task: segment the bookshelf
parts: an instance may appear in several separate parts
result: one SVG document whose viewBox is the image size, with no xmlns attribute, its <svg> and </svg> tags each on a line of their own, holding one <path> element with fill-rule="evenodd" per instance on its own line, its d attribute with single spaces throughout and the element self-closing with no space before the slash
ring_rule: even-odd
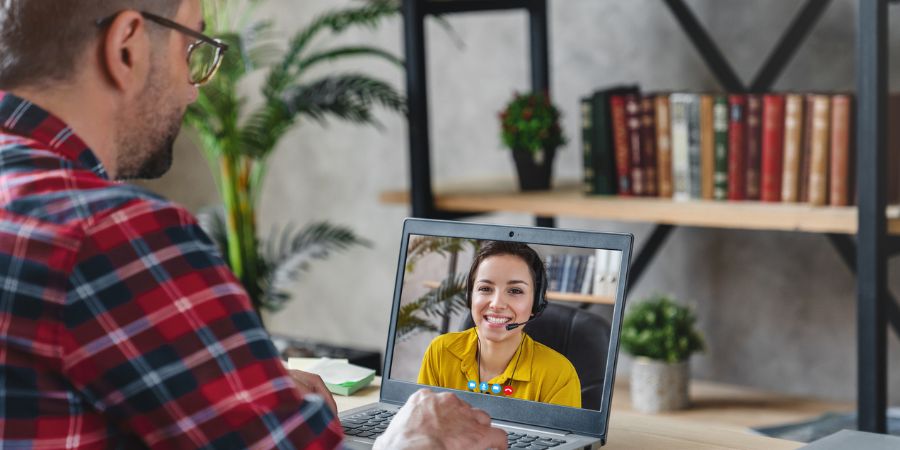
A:
<svg viewBox="0 0 900 450">
<path fill-rule="evenodd" d="M 811 232 L 825 235 L 857 278 L 857 405 L 859 430 L 886 433 L 887 369 L 887 323 L 900 335 L 900 310 L 887 288 L 887 258 L 900 252 L 900 217 L 896 208 L 886 208 L 886 172 L 887 16 L 888 0 L 858 0 L 856 76 L 857 80 L 856 137 L 858 206 L 849 208 L 814 207 L 792 204 L 682 202 L 659 199 L 585 198 L 577 187 L 561 186 L 549 192 L 523 194 L 490 185 L 481 190 L 445 188 L 434 192 L 431 177 L 426 65 L 425 18 L 430 15 L 521 9 L 528 13 L 532 89 L 550 91 L 548 0 L 402 0 L 409 119 L 410 191 L 383 193 L 382 200 L 388 203 L 409 203 L 414 217 L 453 219 L 500 210 L 536 214 L 538 226 L 553 226 L 555 216 L 656 223 L 656 227 L 636 254 L 631 266 L 630 285 L 636 284 L 675 226 L 682 226 Z M 683 0 L 663 0 L 724 90 L 731 92 L 761 92 L 769 89 L 828 5 L 829 0 L 807 0 L 751 82 L 745 85 Z"/>
</svg>

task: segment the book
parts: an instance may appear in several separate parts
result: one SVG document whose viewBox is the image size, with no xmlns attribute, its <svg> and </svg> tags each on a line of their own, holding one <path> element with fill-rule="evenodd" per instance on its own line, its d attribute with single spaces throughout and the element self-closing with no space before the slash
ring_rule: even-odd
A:
<svg viewBox="0 0 900 450">
<path fill-rule="evenodd" d="M 642 155 L 644 167 L 644 187 L 645 195 L 650 196 L 658 196 L 658 184 L 656 154 L 656 136 L 655 113 L 655 96 L 648 95 L 641 98 L 641 137 Z"/>
<path fill-rule="evenodd" d="M 801 153 L 799 183 L 798 201 L 802 203 L 809 203 L 809 190 L 810 166 L 812 148 L 811 146 L 812 140 L 813 122 L 813 116 L 810 112 L 813 110 L 814 94 L 807 94 L 804 98 L 804 109 L 807 113 L 805 114 L 801 141 Z"/>
<path fill-rule="evenodd" d="M 749 200 L 759 200 L 761 197 L 761 157 L 762 127 L 762 100 L 760 95 L 754 94 L 748 94 L 746 97 L 747 104 L 746 117 L 746 138 L 745 142 L 746 160 L 746 177 L 745 198 Z"/>
<path fill-rule="evenodd" d="M 689 146 L 689 122 L 691 94 L 672 93 L 670 97 L 670 123 L 672 160 L 673 199 L 678 200 L 688 200 L 691 196 L 691 180 Z"/>
<path fill-rule="evenodd" d="M 619 85 L 596 91 L 592 97 L 592 123 L 593 133 L 591 146 L 593 153 L 592 159 L 595 184 L 593 190 L 594 194 L 605 195 L 614 195 L 618 192 L 617 179 L 617 170 L 615 141 L 613 132 L 610 99 L 613 94 L 634 93 L 638 92 L 638 87 L 634 85 Z"/>
<path fill-rule="evenodd" d="M 606 287 L 606 279 L 609 267 L 609 256 L 612 252 L 610 250 L 600 249 L 595 249 L 595 260 L 596 264 L 593 276 L 593 288 L 592 286 L 593 295 L 602 296 L 607 296 Z"/>
<path fill-rule="evenodd" d="M 583 191 L 587 194 L 595 194 L 596 183 L 595 178 L 592 143 L 594 139 L 593 120 L 593 102 L 592 95 L 588 97 L 582 97 L 579 101 L 581 118 L 581 132 L 583 163 Z"/>
<path fill-rule="evenodd" d="M 831 109 L 830 97 L 826 95 L 814 95 L 812 110 L 808 113 L 812 114 L 812 131 L 810 165 L 809 192 L 809 204 L 816 206 L 822 206 L 828 204 L 828 186 L 827 182 L 829 155 L 829 148 Z"/>
<path fill-rule="evenodd" d="M 661 197 L 670 198 L 673 194 L 672 169 L 672 154 L 670 132 L 670 112 L 669 95 L 665 94 L 659 94 L 654 97 L 656 118 L 657 173 L 658 183 L 658 195 Z"/>
<path fill-rule="evenodd" d="M 746 96 L 738 94 L 731 94 L 729 98 L 728 156 L 728 199 L 737 201 L 746 199 L 746 174 L 747 170 L 746 139 Z"/>
<path fill-rule="evenodd" d="M 714 96 L 713 117 L 714 139 L 714 175 L 713 198 L 716 200 L 723 200 L 727 199 L 728 193 L 728 102 L 727 96 L 721 95 Z"/>
<path fill-rule="evenodd" d="M 592 254 L 587 256 L 587 262 L 581 285 L 580 292 L 583 295 L 588 295 L 592 294 L 593 283 L 596 261 L 596 256 Z"/>
<path fill-rule="evenodd" d="M 714 198 L 715 150 L 714 109 L 714 95 L 702 94 L 699 97 L 700 104 L 699 108 L 700 170 L 701 185 L 700 192 L 700 198 L 710 200 Z"/>
<path fill-rule="evenodd" d="M 614 139 L 617 185 L 617 193 L 622 196 L 631 196 L 633 193 L 633 188 L 631 180 L 631 156 L 627 123 L 626 99 L 624 94 L 615 94 L 610 97 L 610 109 L 612 120 L 612 128 Z"/>
<path fill-rule="evenodd" d="M 767 94 L 763 96 L 762 129 L 761 193 L 761 200 L 768 202 L 778 202 L 781 198 L 781 184 L 783 156 L 784 104 L 784 96 L 779 94 Z"/>
<path fill-rule="evenodd" d="M 626 97 L 626 103 L 628 138 L 629 152 L 631 156 L 630 167 L 632 189 L 633 195 L 640 196 L 646 195 L 645 168 L 642 139 L 642 114 L 639 94 L 628 94 Z"/>
<path fill-rule="evenodd" d="M 700 172 L 701 168 L 700 155 L 700 140 L 699 136 L 700 132 L 699 125 L 699 96 L 694 94 L 688 96 L 689 105 L 687 119 L 688 117 L 688 151 L 690 164 L 689 168 L 690 172 L 690 178 L 691 198 L 700 199 L 701 191 L 701 177 Z"/>
<path fill-rule="evenodd" d="M 802 95 L 796 94 L 788 94 L 785 98 L 784 155 L 783 161 L 781 202 L 797 202 L 799 198 L 799 189 L 802 137 L 804 99 Z"/>
<path fill-rule="evenodd" d="M 851 142 L 852 106 L 852 96 L 847 94 L 837 94 L 832 97 L 831 118 L 831 149 L 829 183 L 829 204 L 833 206 L 848 206 L 850 202 L 850 186 L 852 185 L 850 151 Z"/>
</svg>

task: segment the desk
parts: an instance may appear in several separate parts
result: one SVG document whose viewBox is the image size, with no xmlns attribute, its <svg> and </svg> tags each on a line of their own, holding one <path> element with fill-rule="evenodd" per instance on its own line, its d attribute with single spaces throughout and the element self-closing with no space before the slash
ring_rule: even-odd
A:
<svg viewBox="0 0 900 450">
<path fill-rule="evenodd" d="M 681 419 L 640 414 L 626 411 L 618 411 L 614 409 L 611 415 L 610 429 L 608 435 L 609 443 L 603 448 L 608 450 L 645 449 L 695 450 L 728 448 L 733 449 L 754 449 L 765 450 L 796 449 L 803 443 L 770 438 L 756 435 L 739 426 L 717 424 L 711 425 Z M 371 385 L 349 397 L 334 395 L 339 410 L 343 411 L 377 401 L 379 397 L 380 378 L 376 377 Z"/>
</svg>

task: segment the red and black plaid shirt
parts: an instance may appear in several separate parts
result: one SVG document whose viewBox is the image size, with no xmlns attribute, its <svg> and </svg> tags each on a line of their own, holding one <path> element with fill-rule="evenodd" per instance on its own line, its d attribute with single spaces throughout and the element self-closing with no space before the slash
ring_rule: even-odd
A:
<svg viewBox="0 0 900 450">
<path fill-rule="evenodd" d="M 302 396 L 286 372 L 245 293 L 189 212 L 137 187 L 109 180 L 102 166 L 85 144 L 60 120 L 27 101 L 0 91 L 0 370 L 0 447 L 47 448 L 305 448 L 324 449 L 339 446 L 343 432 L 319 396 Z"/>
</svg>

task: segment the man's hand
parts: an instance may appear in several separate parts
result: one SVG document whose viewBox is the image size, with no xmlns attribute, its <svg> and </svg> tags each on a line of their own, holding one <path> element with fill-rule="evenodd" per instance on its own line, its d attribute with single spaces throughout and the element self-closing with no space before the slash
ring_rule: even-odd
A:
<svg viewBox="0 0 900 450">
<path fill-rule="evenodd" d="M 481 410 L 473 408 L 451 393 L 434 393 L 426 389 L 421 389 L 412 395 L 395 416 L 383 435 L 378 438 L 374 445 L 374 449 L 423 449 L 466 450 L 507 449 L 506 431 L 492 427 L 489 415 Z"/>
<path fill-rule="evenodd" d="M 332 411 L 336 418 L 338 414 L 337 405 L 332 395 L 319 375 L 297 370 L 288 370 L 289 374 L 300 390 L 303 394 L 312 393 L 321 396 Z"/>
</svg>

